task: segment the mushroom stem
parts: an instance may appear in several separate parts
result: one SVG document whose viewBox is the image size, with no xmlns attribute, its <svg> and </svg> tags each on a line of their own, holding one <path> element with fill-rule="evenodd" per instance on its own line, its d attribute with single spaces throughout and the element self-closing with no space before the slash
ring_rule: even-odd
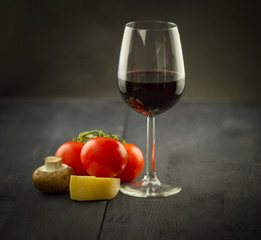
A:
<svg viewBox="0 0 261 240">
<path fill-rule="evenodd" d="M 63 168 L 62 159 L 62 157 L 49 156 L 45 158 L 45 165 L 44 170 L 47 171 L 55 171 Z"/>
</svg>

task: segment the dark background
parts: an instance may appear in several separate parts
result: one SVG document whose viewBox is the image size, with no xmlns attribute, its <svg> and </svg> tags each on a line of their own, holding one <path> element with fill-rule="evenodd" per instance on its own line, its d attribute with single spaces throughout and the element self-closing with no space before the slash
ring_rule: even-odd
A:
<svg viewBox="0 0 261 240">
<path fill-rule="evenodd" d="M 260 49 L 260 12 L 257 1 L 238 1 L 234 0 L 208 1 L 177 1 L 173 0 L 143 1 L 139 0 L 125 1 L 57 1 L 53 0 L 39 1 L 5 0 L 0 2 L 0 49 L 1 53 L 0 72 L 0 97 L 119 97 L 116 84 L 117 67 L 121 41 L 125 23 L 134 20 L 164 20 L 174 22 L 178 24 L 182 42 L 186 71 L 186 89 L 183 99 L 203 101 L 230 102 L 261 102 Z"/>
</svg>

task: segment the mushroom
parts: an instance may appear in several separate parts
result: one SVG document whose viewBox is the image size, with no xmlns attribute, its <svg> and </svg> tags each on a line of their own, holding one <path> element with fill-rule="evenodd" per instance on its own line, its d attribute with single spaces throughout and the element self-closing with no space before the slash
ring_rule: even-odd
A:
<svg viewBox="0 0 261 240">
<path fill-rule="evenodd" d="M 35 187 L 42 192 L 51 194 L 52 193 L 60 193 L 64 191 L 69 188 L 70 178 L 70 176 L 74 174 L 74 169 L 69 166 L 65 164 L 62 163 L 62 157 L 49 156 L 45 158 L 45 165 L 42 166 L 36 169 L 32 176 L 32 180 Z"/>
</svg>

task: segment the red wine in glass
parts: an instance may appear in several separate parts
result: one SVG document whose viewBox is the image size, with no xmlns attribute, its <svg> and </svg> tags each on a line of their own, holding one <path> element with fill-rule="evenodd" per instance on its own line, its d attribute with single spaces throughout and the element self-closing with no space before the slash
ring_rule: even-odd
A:
<svg viewBox="0 0 261 240">
<path fill-rule="evenodd" d="M 136 71 L 128 72 L 126 80 L 122 79 L 118 79 L 118 87 L 122 97 L 129 106 L 133 109 L 142 114 L 146 115 L 155 116 L 160 114 L 166 111 L 172 107 L 177 103 L 181 96 L 184 90 L 185 80 L 184 78 L 179 78 L 178 74 L 174 72 L 170 71 L 156 70 L 152 70 L 148 71 Z"/>
<path fill-rule="evenodd" d="M 124 30 L 119 60 L 118 73 L 118 88 L 125 103 L 137 112 L 146 116 L 147 120 L 146 152 L 144 177 L 140 180 L 138 179 L 134 181 L 121 184 L 120 191 L 127 195 L 138 197 L 149 198 L 166 197 L 174 195 L 181 191 L 181 186 L 173 180 L 172 171 L 169 179 L 162 182 L 158 179 L 156 172 L 155 155 L 155 116 L 163 113 L 175 105 L 179 100 L 184 90 L 185 80 L 185 71 L 182 51 L 179 32 L 176 23 L 157 21 L 135 21 L 126 24 Z"/>
</svg>

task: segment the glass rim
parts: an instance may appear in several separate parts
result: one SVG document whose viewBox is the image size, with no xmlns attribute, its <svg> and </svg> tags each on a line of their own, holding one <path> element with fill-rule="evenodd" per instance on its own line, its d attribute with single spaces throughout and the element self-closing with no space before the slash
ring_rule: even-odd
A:
<svg viewBox="0 0 261 240">
<path fill-rule="evenodd" d="M 177 28 L 177 24 L 176 24 L 172 22 L 167 21 L 151 20 L 140 20 L 138 21 L 132 21 L 125 24 L 125 27 L 132 28 L 130 29 L 136 30 L 140 30 L 155 31 L 168 30 L 172 29 Z M 134 25 L 143 25 L 143 27 L 139 27 Z M 154 26 L 153 28 L 152 25 L 153 24 L 158 25 L 158 27 Z M 160 28 L 159 25 L 162 25 Z M 150 27 L 148 26 L 151 25 Z M 146 26 L 148 27 L 145 27 Z"/>
</svg>

